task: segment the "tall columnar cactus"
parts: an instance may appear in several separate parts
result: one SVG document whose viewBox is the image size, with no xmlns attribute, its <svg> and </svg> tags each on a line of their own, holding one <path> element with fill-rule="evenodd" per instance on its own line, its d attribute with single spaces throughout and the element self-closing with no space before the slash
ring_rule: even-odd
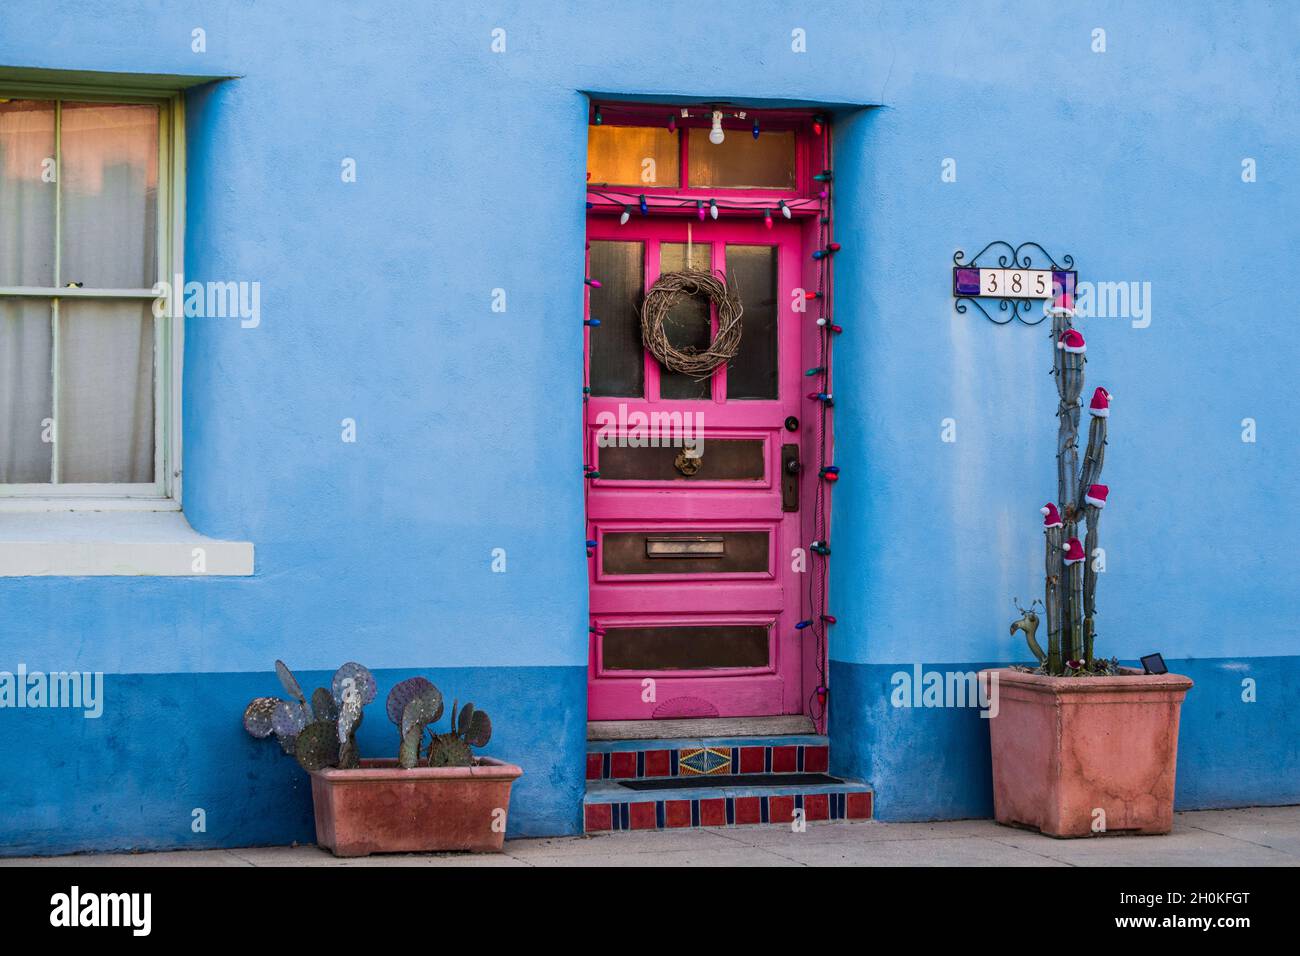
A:
<svg viewBox="0 0 1300 956">
<path fill-rule="evenodd" d="M 1095 594 L 1097 579 L 1092 561 L 1098 545 L 1098 525 L 1108 488 L 1098 483 L 1104 462 L 1110 395 L 1104 388 L 1097 388 L 1091 401 L 1088 440 L 1081 465 L 1079 460 L 1078 435 L 1082 404 L 1086 347 L 1082 334 L 1072 327 L 1073 310 L 1060 298 L 1052 308 L 1053 373 L 1059 394 L 1057 449 L 1057 502 L 1043 506 L 1045 541 L 1045 609 L 1048 626 L 1048 649 L 1045 660 L 1039 659 L 1048 674 L 1058 675 L 1092 666 L 1095 629 Z M 1086 542 L 1080 543 L 1077 534 L 1079 520 L 1086 521 Z"/>
</svg>

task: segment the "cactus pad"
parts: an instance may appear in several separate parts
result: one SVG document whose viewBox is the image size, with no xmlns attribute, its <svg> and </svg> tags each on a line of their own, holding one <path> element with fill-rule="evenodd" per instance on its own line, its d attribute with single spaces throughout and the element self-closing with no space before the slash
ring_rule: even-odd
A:
<svg viewBox="0 0 1300 956">
<path fill-rule="evenodd" d="M 436 713 L 430 718 L 430 722 L 440 719 L 443 711 L 442 695 L 427 678 L 416 676 L 402 681 L 395 685 L 388 696 L 386 704 L 387 715 L 392 722 L 400 728 L 402 726 L 404 714 L 409 703 L 431 690 L 437 697 Z"/>
<path fill-rule="evenodd" d="M 436 734 L 429 745 L 428 762 L 429 767 L 461 767 L 473 765 L 473 757 L 469 747 L 462 739 L 454 734 Z"/>
<path fill-rule="evenodd" d="M 335 723 L 327 720 L 318 720 L 307 725 L 299 735 L 295 752 L 300 765 L 309 772 L 337 765 L 339 761 L 339 746 Z"/>
<path fill-rule="evenodd" d="M 408 769 L 415 767 L 419 759 L 419 749 L 426 727 L 442 711 L 442 701 L 440 693 L 430 684 L 421 695 L 408 702 L 404 710 L 401 726 L 401 744 L 398 758 L 399 766 Z"/>
<path fill-rule="evenodd" d="M 356 731 L 361 722 L 363 705 L 360 691 L 353 685 L 348 685 L 344 692 L 336 729 L 336 735 L 339 748 L 338 766 L 343 769 L 359 767 L 359 756 L 355 736 Z"/>
<path fill-rule="evenodd" d="M 341 706 L 344 699 L 344 692 L 348 686 L 354 686 L 359 693 L 361 706 L 369 705 L 376 695 L 377 689 L 375 680 L 370 671 L 362 665 L 354 662 L 347 662 L 335 672 L 332 683 L 332 692 L 335 702 Z"/>
<path fill-rule="evenodd" d="M 471 747 L 484 747 L 490 741 L 492 729 L 491 721 L 486 712 L 479 710 L 474 711 L 467 727 L 462 727 L 462 732 L 465 742 Z"/>
<path fill-rule="evenodd" d="M 312 720 L 312 716 L 308 708 L 303 704 L 292 701 L 279 700 L 272 713 L 271 720 L 273 731 L 281 738 L 293 737 L 299 734 Z"/>
<path fill-rule="evenodd" d="M 272 715 L 276 707 L 281 701 L 274 697 L 258 697 L 249 703 L 244 713 L 243 726 L 250 735 L 259 739 L 266 738 L 273 732 Z"/>
<path fill-rule="evenodd" d="M 316 719 L 336 721 L 338 717 L 338 709 L 330 691 L 325 688 L 318 688 L 312 693 L 311 704 L 312 710 Z"/>
<path fill-rule="evenodd" d="M 301 703 L 307 703 L 300 685 L 294 675 L 283 661 L 276 659 L 275 666 L 277 676 L 288 694 Z"/>
</svg>

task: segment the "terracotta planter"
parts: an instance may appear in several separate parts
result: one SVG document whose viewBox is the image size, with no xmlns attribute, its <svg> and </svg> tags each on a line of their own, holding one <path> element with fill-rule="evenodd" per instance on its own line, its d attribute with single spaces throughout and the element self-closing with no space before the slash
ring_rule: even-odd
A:
<svg viewBox="0 0 1300 956">
<path fill-rule="evenodd" d="M 454 851 L 501 852 L 512 783 L 523 773 L 520 767 L 485 757 L 475 767 L 398 769 L 396 759 L 365 759 L 360 768 L 349 770 L 327 769 L 311 773 L 317 843 L 341 857 L 364 856 L 372 853 Z"/>
<path fill-rule="evenodd" d="M 1077 837 L 1122 832 L 1157 834 L 1171 831 L 1180 708 L 1192 680 L 1179 674 L 1146 675 L 1133 671 L 1115 677 L 1057 678 L 997 669 L 997 712 L 990 720 L 995 816 L 998 823 L 1033 828 L 1053 837 Z M 1104 811 L 1104 832 L 1093 825 L 1102 817 L 1096 811 Z"/>
</svg>

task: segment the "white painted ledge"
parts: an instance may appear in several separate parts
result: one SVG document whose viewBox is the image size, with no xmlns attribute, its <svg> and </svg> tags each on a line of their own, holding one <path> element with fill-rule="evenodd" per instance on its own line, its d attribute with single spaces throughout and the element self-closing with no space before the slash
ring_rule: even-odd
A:
<svg viewBox="0 0 1300 956">
<path fill-rule="evenodd" d="M 254 548 L 252 543 L 213 539 L 193 531 L 181 511 L 151 512 L 137 511 L 0 512 L 0 577 L 34 576 L 247 576 L 254 573 Z"/>
</svg>

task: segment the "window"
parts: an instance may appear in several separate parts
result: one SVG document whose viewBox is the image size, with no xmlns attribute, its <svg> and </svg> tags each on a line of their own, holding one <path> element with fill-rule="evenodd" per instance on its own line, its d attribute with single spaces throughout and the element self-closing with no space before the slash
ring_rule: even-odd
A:
<svg viewBox="0 0 1300 956">
<path fill-rule="evenodd" d="M 180 271 L 179 174 L 180 98 L 10 97 L 0 90 L 0 499 L 95 500 L 96 507 L 127 499 L 142 507 L 178 508 L 179 371 L 181 319 L 171 317 L 170 285 L 156 286 Z"/>
<path fill-rule="evenodd" d="M 707 112 L 695 107 L 687 118 L 667 111 L 673 127 L 645 125 L 647 111 L 643 108 L 605 106 L 603 122 L 588 126 L 587 182 L 591 186 L 620 186 L 638 189 L 735 190 L 758 190 L 792 194 L 799 189 L 801 174 L 801 145 L 798 131 L 810 125 L 807 118 L 780 117 L 763 120 L 759 137 L 752 136 L 754 116 L 742 120 L 731 116 L 725 121 L 722 141 L 713 144 Z"/>
</svg>

